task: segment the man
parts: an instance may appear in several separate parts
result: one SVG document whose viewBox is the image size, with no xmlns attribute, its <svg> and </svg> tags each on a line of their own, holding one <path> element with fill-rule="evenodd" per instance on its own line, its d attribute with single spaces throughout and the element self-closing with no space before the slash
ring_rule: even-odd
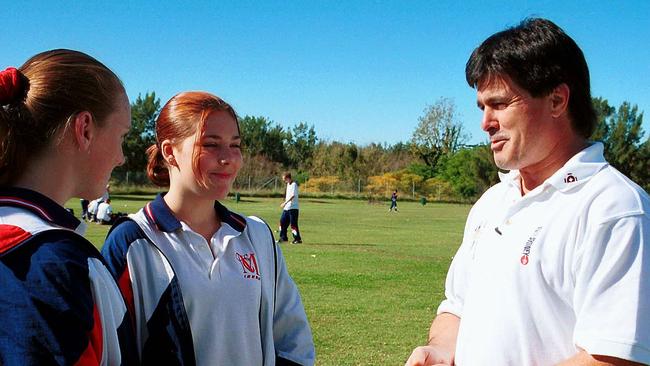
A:
<svg viewBox="0 0 650 366">
<path fill-rule="evenodd" d="M 397 190 L 394 190 L 394 191 L 391 196 L 391 205 L 389 209 L 389 213 L 390 212 L 394 209 L 396 213 L 397 211 L 397 200 L 398 196 L 397 195 Z"/>
<path fill-rule="evenodd" d="M 279 206 L 283 208 L 282 215 L 280 221 L 280 238 L 277 242 L 284 242 L 288 241 L 287 229 L 290 224 L 293 237 L 292 244 L 297 244 L 302 243 L 298 225 L 299 210 L 298 197 L 298 187 L 296 182 L 292 180 L 291 172 L 285 172 L 282 177 L 283 181 L 287 184 L 286 189 L 285 199 L 281 205 Z"/>
<path fill-rule="evenodd" d="M 572 39 L 553 23 L 543 19 L 527 19 L 517 26 L 491 36 L 474 51 L 466 66 L 467 81 L 477 92 L 478 107 L 483 111 L 482 129 L 488 133 L 496 165 L 510 173 L 500 175 L 501 182 L 486 192 L 473 207 L 468 218 L 462 244 L 452 262 L 446 282 L 445 299 L 440 305 L 430 329 L 428 344 L 413 351 L 406 365 L 634 365 L 650 362 L 650 199 L 645 191 L 604 161 L 602 144 L 587 141 L 595 127 L 595 114 L 591 101 L 588 68 L 582 52 Z"/>
</svg>

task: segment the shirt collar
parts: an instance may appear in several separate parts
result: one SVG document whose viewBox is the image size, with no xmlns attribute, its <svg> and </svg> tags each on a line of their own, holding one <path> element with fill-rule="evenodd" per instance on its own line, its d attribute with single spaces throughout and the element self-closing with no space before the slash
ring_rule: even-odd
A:
<svg viewBox="0 0 650 366">
<path fill-rule="evenodd" d="M 9 206 L 22 208 L 31 212 L 44 220 L 61 227 L 72 230 L 78 231 L 83 227 L 82 223 L 72 214 L 53 200 L 42 194 L 35 191 L 23 188 L 13 187 L 8 187 L 4 188 L 0 188 L 0 206 Z"/>
<path fill-rule="evenodd" d="M 165 193 L 159 193 L 153 201 L 149 202 L 143 209 L 146 217 L 151 222 L 161 231 L 166 232 L 172 232 L 182 228 L 181 222 L 176 218 L 171 210 L 163 199 Z M 218 201 L 215 201 L 214 206 L 216 212 L 222 223 L 226 223 L 236 230 L 241 233 L 245 229 L 246 221 L 244 217 L 229 210 Z"/>
<path fill-rule="evenodd" d="M 583 184 L 601 170 L 608 165 L 603 155 L 604 145 L 600 142 L 595 142 L 579 152 L 570 159 L 541 185 L 542 187 L 551 186 L 555 187 L 559 191 L 564 192 Z M 520 175 L 518 170 L 513 170 L 507 173 L 503 173 L 499 172 L 499 176 L 502 182 L 520 189 Z"/>
</svg>

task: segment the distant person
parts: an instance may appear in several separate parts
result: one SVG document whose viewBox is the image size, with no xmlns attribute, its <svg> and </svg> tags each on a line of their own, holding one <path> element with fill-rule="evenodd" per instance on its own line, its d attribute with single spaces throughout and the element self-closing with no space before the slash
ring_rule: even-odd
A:
<svg viewBox="0 0 650 366">
<path fill-rule="evenodd" d="M 82 220 L 87 220 L 88 218 L 88 208 L 90 201 L 82 198 L 81 200 L 80 198 L 81 212 L 82 210 L 81 216 Z"/>
<path fill-rule="evenodd" d="M 429 331 L 428 344 L 413 351 L 406 365 L 637 365 L 650 364 L 650 198 L 644 190 L 605 161 L 602 143 L 588 141 L 597 123 L 590 93 L 589 71 L 584 55 L 573 39 L 550 20 L 525 19 L 518 25 L 490 36 L 472 53 L 465 68 L 468 84 L 477 89 L 477 104 L 483 113 L 481 128 L 488 133 L 496 165 L 509 173 L 500 175 L 501 182 L 491 188 L 478 200 L 469 213 L 462 244 L 453 258 L 447 277 L 445 296 Z"/>
<path fill-rule="evenodd" d="M 298 187 L 297 183 L 293 180 L 290 172 L 285 172 L 282 177 L 287 186 L 286 187 L 285 199 L 280 206 L 283 210 L 280 221 L 280 235 L 279 242 L 288 242 L 288 228 L 290 225 L 293 237 L 292 244 L 298 244 L 303 242 L 300 233 L 298 223 L 299 216 Z"/>
<path fill-rule="evenodd" d="M 272 232 L 260 218 L 241 216 L 222 205 L 242 165 L 241 140 L 237 117 L 231 106 L 216 96 L 205 92 L 186 92 L 175 95 L 163 107 L 156 122 L 156 143 L 148 149 L 148 175 L 154 184 L 170 188 L 167 193 L 159 195 L 127 220 L 119 220 L 110 232 L 103 248 L 103 253 L 114 276 L 125 280 L 120 282 L 123 293 L 134 313 L 142 364 L 152 365 L 313 365 L 315 354 L 311 333 L 298 290 L 288 273 L 280 247 L 274 243 Z"/>
<path fill-rule="evenodd" d="M 398 196 L 397 194 L 397 190 L 394 190 L 394 191 L 391 196 L 391 205 L 389 209 L 389 212 L 393 211 L 397 212 L 397 200 Z"/>
<path fill-rule="evenodd" d="M 97 214 L 100 202 L 101 202 L 101 198 L 99 198 L 89 202 L 87 210 L 87 217 L 88 221 L 95 222 L 97 221 Z"/>
<path fill-rule="evenodd" d="M 95 59 L 81 52 L 61 49 L 39 53 L 28 60 L 19 68 L 8 68 L 0 73 L 0 255 L 0 364 L 7 366 L 42 365 L 138 365 L 130 315 L 118 288 L 96 248 L 82 236 L 85 226 L 62 206 L 73 197 L 92 198 L 101 194 L 112 169 L 123 163 L 122 138 L 128 131 L 131 123 L 129 102 L 122 83 L 112 71 Z"/>
<path fill-rule="evenodd" d="M 91 201 L 87 204 L 86 215 L 88 221 L 95 222 L 102 222 L 98 220 L 98 211 L 101 204 L 108 201 L 110 196 L 110 185 L 106 185 L 105 189 L 101 196 Z"/>
<path fill-rule="evenodd" d="M 97 210 L 96 218 L 99 223 L 104 224 L 113 224 L 114 221 L 113 210 L 110 199 L 108 199 L 104 202 L 99 203 Z"/>
<path fill-rule="evenodd" d="M 105 188 L 105 190 L 101 197 L 100 196 L 97 200 L 100 202 L 106 202 L 109 200 L 110 196 L 110 184 L 107 184 Z"/>
</svg>

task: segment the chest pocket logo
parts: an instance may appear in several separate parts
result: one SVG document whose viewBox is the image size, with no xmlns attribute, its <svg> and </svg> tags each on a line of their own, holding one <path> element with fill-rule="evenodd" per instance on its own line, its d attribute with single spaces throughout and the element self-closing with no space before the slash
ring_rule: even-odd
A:
<svg viewBox="0 0 650 366">
<path fill-rule="evenodd" d="M 527 265 L 529 261 L 529 256 L 531 252 L 531 248 L 536 239 L 539 232 L 541 231 L 542 227 L 540 226 L 541 227 L 537 227 L 533 234 L 526 242 L 524 246 L 524 247 L 520 261 L 522 265 Z"/>
<path fill-rule="evenodd" d="M 255 253 L 250 253 L 242 255 L 238 253 L 236 253 L 237 260 L 239 261 L 242 267 L 243 274 L 243 278 L 260 280 L 260 276 L 258 264 L 255 257 Z"/>
</svg>

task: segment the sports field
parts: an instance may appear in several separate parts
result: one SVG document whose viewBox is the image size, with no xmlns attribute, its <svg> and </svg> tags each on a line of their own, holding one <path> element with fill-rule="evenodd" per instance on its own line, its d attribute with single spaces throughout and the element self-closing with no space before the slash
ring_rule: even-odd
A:
<svg viewBox="0 0 650 366">
<path fill-rule="evenodd" d="M 455 204 L 428 204 L 424 206 L 414 202 L 399 202 L 399 213 L 388 213 L 389 202 L 369 205 L 366 201 L 309 199 L 301 199 L 300 225 L 304 243 L 300 245 L 282 244 L 289 271 L 300 289 L 315 340 L 318 365 L 402 365 L 414 347 L 425 342 L 431 320 L 444 292 L 444 279 L 451 259 L 461 241 L 464 222 L 470 206 Z M 223 202 L 231 209 L 246 215 L 256 215 L 267 221 L 272 228 L 276 227 L 281 212 L 279 207 L 280 199 L 244 198 L 239 204 L 232 201 Z M 114 211 L 134 212 L 153 196 L 126 196 L 112 195 Z M 89 223 L 87 237 L 100 248 L 109 227 Z M 67 204 L 79 215 L 79 200 L 72 200 Z"/>
</svg>

